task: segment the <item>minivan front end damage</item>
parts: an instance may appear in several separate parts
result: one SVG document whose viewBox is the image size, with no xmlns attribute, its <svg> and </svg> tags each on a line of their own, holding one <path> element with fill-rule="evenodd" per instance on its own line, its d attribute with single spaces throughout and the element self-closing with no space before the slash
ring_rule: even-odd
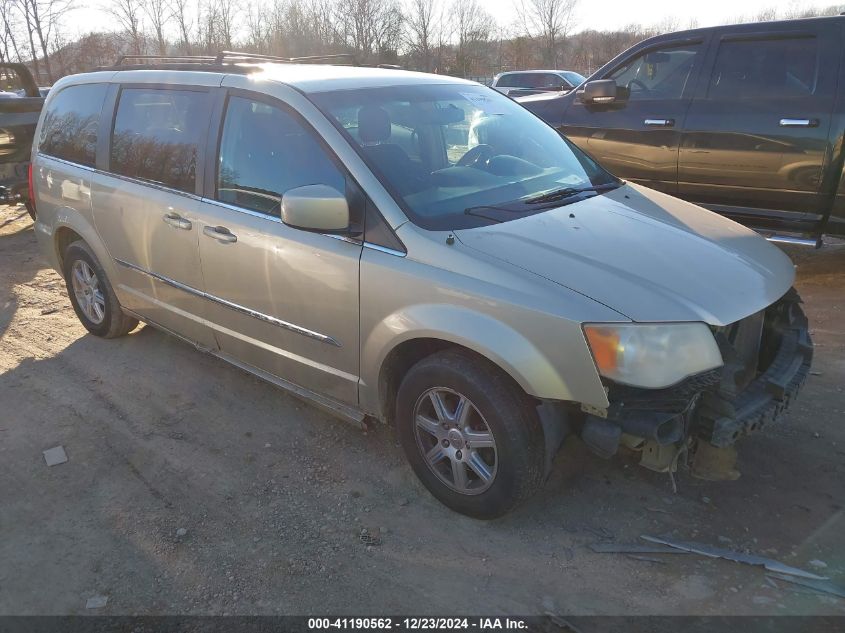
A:
<svg viewBox="0 0 845 633">
<path fill-rule="evenodd" d="M 727 326 L 712 328 L 724 365 L 696 374 L 668 388 L 647 389 L 622 385 L 603 378 L 610 405 L 601 410 L 586 406 L 581 435 L 586 444 L 600 456 L 611 457 L 623 446 L 641 452 L 641 465 L 660 472 L 674 472 L 681 456 L 692 455 L 691 473 L 710 480 L 736 479 L 734 442 L 780 418 L 798 392 L 810 370 L 813 347 L 798 293 L 792 288 L 787 294 L 767 308 Z"/>
</svg>

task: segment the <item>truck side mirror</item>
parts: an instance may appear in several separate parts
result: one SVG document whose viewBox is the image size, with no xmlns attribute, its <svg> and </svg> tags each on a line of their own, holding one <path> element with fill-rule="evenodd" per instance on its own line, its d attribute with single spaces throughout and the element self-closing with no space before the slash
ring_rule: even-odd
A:
<svg viewBox="0 0 845 633">
<path fill-rule="evenodd" d="M 595 80 L 587 82 L 582 89 L 578 91 L 583 103 L 588 104 L 609 104 L 618 100 L 617 86 L 615 80 L 610 79 L 604 80 Z"/>
</svg>

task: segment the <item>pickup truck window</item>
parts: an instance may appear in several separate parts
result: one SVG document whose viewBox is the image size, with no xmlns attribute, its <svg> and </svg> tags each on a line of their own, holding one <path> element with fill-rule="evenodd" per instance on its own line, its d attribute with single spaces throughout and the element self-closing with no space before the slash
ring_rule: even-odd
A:
<svg viewBox="0 0 845 633">
<path fill-rule="evenodd" d="M 53 97 L 49 104 L 42 124 L 38 148 L 41 153 L 82 165 L 93 167 L 95 163 L 99 119 L 107 90 L 106 84 L 82 84 L 68 87 Z"/>
<path fill-rule="evenodd" d="M 814 36 L 793 38 L 733 40 L 721 42 L 711 78 L 708 94 L 710 98 L 744 99 L 758 99 L 806 96 L 815 93 L 818 64 L 818 41 Z"/>
<path fill-rule="evenodd" d="M 207 93 L 198 91 L 161 89 L 124 89 L 121 94 L 116 114 L 112 139 L 110 168 L 115 173 L 151 181 L 182 191 L 193 193 L 196 187 L 196 167 L 198 146 L 205 134 L 209 119 Z"/>
<path fill-rule="evenodd" d="M 627 89 L 630 100 L 673 99 L 681 99 L 696 57 L 699 53 L 701 46 L 697 44 L 688 45 L 649 50 L 633 58 L 611 73 L 607 78 L 616 80 L 618 86 Z"/>
</svg>

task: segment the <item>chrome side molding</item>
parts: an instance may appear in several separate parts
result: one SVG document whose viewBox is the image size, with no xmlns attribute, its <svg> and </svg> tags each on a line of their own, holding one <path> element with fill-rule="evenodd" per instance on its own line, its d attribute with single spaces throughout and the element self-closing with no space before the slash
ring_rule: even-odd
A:
<svg viewBox="0 0 845 633">
<path fill-rule="evenodd" d="M 129 262 L 115 258 L 115 262 L 124 267 L 141 273 L 183 291 L 219 304 L 252 317 L 272 324 L 282 328 L 336 347 L 342 347 L 341 343 L 332 337 L 277 318 L 205 292 L 162 275 L 154 273 Z"/>
</svg>

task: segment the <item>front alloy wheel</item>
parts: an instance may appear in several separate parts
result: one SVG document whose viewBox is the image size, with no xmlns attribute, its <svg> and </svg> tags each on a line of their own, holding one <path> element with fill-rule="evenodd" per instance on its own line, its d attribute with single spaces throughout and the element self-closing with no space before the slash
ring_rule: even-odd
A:
<svg viewBox="0 0 845 633">
<path fill-rule="evenodd" d="M 440 480 L 455 491 L 465 494 L 481 494 L 492 484 L 496 474 L 497 457 L 495 440 L 484 418 L 469 398 L 451 389 L 440 387 L 426 391 L 418 400 L 415 409 L 415 435 L 418 448 L 425 456 L 428 465 Z"/>
<path fill-rule="evenodd" d="M 437 499 L 454 510 L 478 518 L 494 518 L 504 514 L 539 488 L 542 480 L 544 457 L 543 433 L 536 411 L 536 404 L 502 370 L 483 358 L 464 350 L 453 349 L 434 354 L 421 360 L 407 372 L 397 393 L 396 416 L 397 432 L 406 456 L 419 479 Z"/>
</svg>

